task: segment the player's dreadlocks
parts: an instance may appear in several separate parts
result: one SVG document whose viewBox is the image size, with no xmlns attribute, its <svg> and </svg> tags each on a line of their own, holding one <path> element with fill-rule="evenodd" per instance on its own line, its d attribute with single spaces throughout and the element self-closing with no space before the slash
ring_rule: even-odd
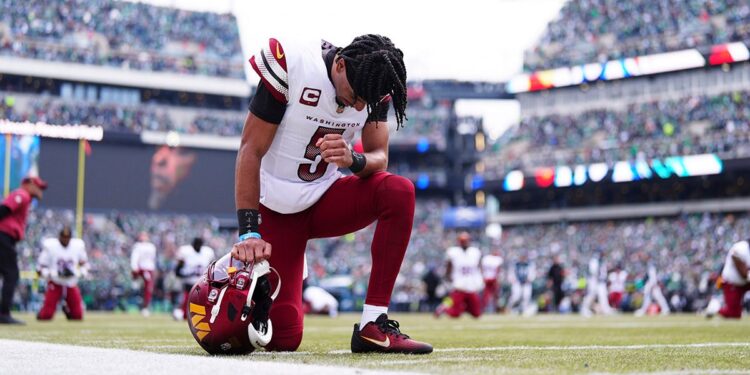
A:
<svg viewBox="0 0 750 375">
<path fill-rule="evenodd" d="M 339 49 L 339 54 L 345 61 L 347 65 L 347 78 L 357 96 L 363 98 L 367 103 L 368 115 L 377 111 L 383 97 L 390 94 L 395 111 L 398 127 L 402 126 L 406 117 L 405 112 L 407 103 L 406 70 L 403 60 L 403 52 L 394 45 L 388 37 L 375 34 L 368 34 L 357 37 L 348 46 Z"/>
</svg>

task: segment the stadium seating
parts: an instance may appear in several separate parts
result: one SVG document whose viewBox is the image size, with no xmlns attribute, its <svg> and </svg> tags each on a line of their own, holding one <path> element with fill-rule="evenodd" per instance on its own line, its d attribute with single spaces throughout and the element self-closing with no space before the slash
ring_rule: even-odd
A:
<svg viewBox="0 0 750 375">
<path fill-rule="evenodd" d="M 563 114 L 525 118 L 516 126 L 508 131 L 494 144 L 485 162 L 489 176 L 502 178 L 511 169 L 531 170 L 535 168 L 601 162 L 612 163 L 623 160 L 648 159 L 659 157 L 708 153 L 716 153 L 724 159 L 750 156 L 750 114 L 745 103 L 750 99 L 750 91 L 741 91 L 709 96 L 688 96 L 680 99 L 631 104 L 619 110 L 607 109 L 592 110 L 577 114 Z M 533 149 L 533 153 L 525 151 Z"/>
<path fill-rule="evenodd" d="M 110 66 L 119 68 L 240 78 L 244 78 L 243 61 L 236 19 L 231 15 L 188 11 L 124 1 L 106 1 L 84 0 L 73 2 L 61 2 L 1 0 L 0 8 L 0 55 L 86 64 Z"/>
<path fill-rule="evenodd" d="M 113 131 L 138 133 L 144 130 L 159 131 L 174 131 L 191 134 L 209 134 L 225 136 L 239 136 L 244 125 L 245 113 L 237 111 L 203 110 L 192 108 L 185 109 L 160 105 L 129 105 L 110 103 L 101 103 L 62 99 L 57 97 L 0 93 L 0 117 L 13 121 L 43 122 L 56 125 L 73 124 L 97 125 L 103 127 L 105 131 Z"/>
<path fill-rule="evenodd" d="M 107 131 L 114 131 L 138 133 L 144 130 L 161 131 L 174 131 L 191 134 L 208 134 L 224 136 L 240 136 L 246 116 L 246 111 L 203 110 L 187 107 L 178 107 L 150 104 L 132 105 L 116 103 L 101 103 L 42 95 L 33 95 L 5 92 L 0 92 L 0 118 L 16 121 L 45 122 L 51 124 L 80 124 L 101 126 Z M 450 117 L 450 110 L 442 105 L 426 105 L 419 101 L 411 102 L 407 111 L 408 119 L 402 128 L 392 134 L 392 140 L 397 143 L 409 143 L 416 144 L 423 140 L 445 147 L 445 137 Z M 389 121 L 395 130 L 395 118 L 390 117 Z"/>
<path fill-rule="evenodd" d="M 556 20 L 550 23 L 536 45 L 526 52 L 524 70 L 533 71 L 605 61 L 618 58 L 638 56 L 691 48 L 706 48 L 715 44 L 738 41 L 748 41 L 750 37 L 750 3 L 740 0 L 691 1 L 671 0 L 663 1 L 641 0 L 626 1 L 608 0 L 574 0 L 566 3 Z"/>
</svg>

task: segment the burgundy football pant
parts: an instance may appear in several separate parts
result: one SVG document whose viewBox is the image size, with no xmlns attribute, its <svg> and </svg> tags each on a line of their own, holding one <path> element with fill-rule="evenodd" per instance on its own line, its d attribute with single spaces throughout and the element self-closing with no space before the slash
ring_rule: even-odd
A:
<svg viewBox="0 0 750 375">
<path fill-rule="evenodd" d="M 315 204 L 306 210 L 293 214 L 280 214 L 261 205 L 260 210 L 262 217 L 260 231 L 264 239 L 272 245 L 270 263 L 280 274 L 282 281 L 280 293 L 272 306 L 270 316 L 274 327 L 273 337 L 266 350 L 295 351 L 301 343 L 303 330 L 302 283 L 304 250 L 309 239 L 340 236 L 354 232 L 378 221 L 371 247 L 372 267 L 365 304 L 388 307 L 392 291 L 409 241 L 413 222 L 415 199 L 414 186 L 408 179 L 385 172 L 378 172 L 366 178 L 351 176 L 338 179 Z"/>
<path fill-rule="evenodd" d="M 152 297 L 155 282 L 154 277 L 154 271 L 146 270 L 139 270 L 138 273 L 138 277 L 142 279 L 144 283 L 143 288 L 143 301 L 142 308 L 149 308 Z"/>
<path fill-rule="evenodd" d="M 69 312 L 68 319 L 73 320 L 81 320 L 83 316 L 83 304 L 80 292 L 78 287 L 70 287 L 62 286 L 51 281 L 48 281 L 47 287 L 44 298 L 43 305 L 37 316 L 37 320 L 49 320 L 54 317 L 57 307 L 58 302 L 64 297 Z"/>
<path fill-rule="evenodd" d="M 742 312 L 742 300 L 746 292 L 750 291 L 750 285 L 739 286 L 728 283 L 724 283 L 722 286 L 723 294 L 725 302 L 724 306 L 719 310 L 719 314 L 725 318 L 734 318 L 738 319 L 741 318 Z"/>
<path fill-rule="evenodd" d="M 485 287 L 481 295 L 482 299 L 482 308 L 485 309 L 489 306 L 493 312 L 497 310 L 497 301 L 499 293 L 499 284 L 497 279 L 484 279 Z"/>
<path fill-rule="evenodd" d="M 450 297 L 452 301 L 452 306 L 444 311 L 450 316 L 456 318 L 460 316 L 464 312 L 469 312 L 473 317 L 477 318 L 481 316 L 482 310 L 482 304 L 478 293 L 465 292 L 463 291 L 455 290 L 450 293 Z"/>
</svg>

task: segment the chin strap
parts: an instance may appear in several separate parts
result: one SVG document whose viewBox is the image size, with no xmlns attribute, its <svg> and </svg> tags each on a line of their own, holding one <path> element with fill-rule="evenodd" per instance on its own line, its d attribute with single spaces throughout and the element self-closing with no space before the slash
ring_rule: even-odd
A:
<svg viewBox="0 0 750 375">
<path fill-rule="evenodd" d="M 228 287 L 228 285 L 227 285 L 222 288 L 217 301 L 212 308 L 211 313 L 210 322 L 212 325 L 215 321 L 215 320 L 218 315 L 223 298 Z"/>
<path fill-rule="evenodd" d="M 269 296 L 272 301 L 276 299 L 279 293 L 281 285 L 281 279 L 278 271 L 271 267 L 268 262 L 264 260 L 254 265 L 251 278 L 251 283 L 248 292 L 247 299 L 241 317 L 241 321 L 246 321 L 250 313 L 253 302 L 252 298 L 260 278 L 268 274 L 272 271 L 277 275 L 278 282 L 274 292 Z M 271 341 L 273 330 L 271 320 L 269 319 L 265 322 L 255 322 L 258 326 L 256 330 L 255 324 L 248 324 L 248 335 L 251 343 L 256 349 L 260 349 L 266 346 Z"/>
</svg>

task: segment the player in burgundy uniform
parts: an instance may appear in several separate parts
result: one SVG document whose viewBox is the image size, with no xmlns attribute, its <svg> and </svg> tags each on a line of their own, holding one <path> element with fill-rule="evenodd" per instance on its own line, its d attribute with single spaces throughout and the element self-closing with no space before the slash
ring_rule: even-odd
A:
<svg viewBox="0 0 750 375">
<path fill-rule="evenodd" d="M 83 303 L 80 291 L 77 285 L 79 278 L 87 274 L 88 267 L 84 241 L 78 238 L 72 238 L 70 227 L 65 227 L 60 232 L 58 238 L 47 238 L 42 241 L 42 251 L 39 257 L 37 270 L 40 276 L 48 280 L 43 305 L 37 316 L 37 320 L 51 320 L 54 316 L 59 300 L 63 300 L 63 311 L 69 320 L 81 320 L 83 316 Z"/>
<path fill-rule="evenodd" d="M 16 243 L 24 238 L 27 217 L 32 198 L 41 199 L 48 184 L 39 177 L 27 177 L 22 180 L 21 187 L 11 192 L 4 200 L 0 206 L 0 275 L 3 279 L 2 294 L 0 298 L 0 324 L 22 324 L 24 323 L 11 317 L 10 310 L 15 289 L 19 276 L 19 271 L 15 247 Z"/>
<path fill-rule="evenodd" d="M 450 247 L 447 252 L 446 273 L 446 278 L 452 283 L 453 289 L 450 294 L 451 304 L 446 306 L 441 304 L 434 313 L 438 317 L 444 313 L 457 319 L 463 312 L 469 312 L 474 318 L 481 317 L 482 309 L 479 293 L 484 287 L 484 282 L 480 266 L 482 255 L 479 249 L 470 245 L 472 237 L 466 232 L 461 232 L 458 237 L 459 246 Z"/>
<path fill-rule="evenodd" d="M 721 287 L 724 298 L 724 305 L 719 309 L 721 304 L 712 302 L 706 310 L 706 317 L 712 317 L 716 312 L 725 318 L 738 319 L 742 317 L 742 302 L 745 295 L 750 289 L 750 241 L 745 240 L 735 243 L 728 252 L 721 275 L 722 282 Z"/>
<path fill-rule="evenodd" d="M 410 238 L 415 204 L 414 186 L 408 179 L 385 172 L 388 158 L 387 106 L 392 102 L 398 126 L 404 122 L 406 105 L 406 72 L 402 52 L 386 37 L 370 34 L 355 38 L 348 46 L 341 48 L 319 41 L 301 42 L 272 40 L 249 61 L 261 79 L 245 123 L 237 159 L 235 194 L 241 240 L 233 247 L 232 253 L 241 260 L 268 259 L 283 281 L 280 293 L 270 310 L 275 332 L 267 350 L 294 351 L 300 345 L 303 330 L 302 289 L 304 250 L 309 239 L 342 236 L 378 222 L 371 247 L 372 267 L 366 300 L 360 323 L 354 325 L 351 344 L 352 352 L 430 353 L 432 346 L 411 339 L 400 331 L 398 322 L 388 319 L 387 311 L 394 285 Z M 363 153 L 354 152 L 350 147 L 355 134 L 361 131 Z M 338 168 L 347 168 L 355 175 L 343 177 Z"/>
<path fill-rule="evenodd" d="M 141 308 L 141 313 L 144 317 L 148 317 L 150 313 L 149 307 L 152 296 L 155 281 L 156 261 L 156 248 L 154 244 L 149 241 L 148 233 L 142 231 L 138 236 L 138 240 L 133 246 L 131 254 L 131 272 L 134 280 L 143 279 L 143 302 Z"/>
<path fill-rule="evenodd" d="M 628 272 L 622 268 L 622 266 L 618 263 L 608 277 L 609 283 L 609 293 L 608 297 L 610 306 L 615 309 L 620 309 L 622 304 L 622 300 L 625 293 L 627 279 L 628 277 Z"/>
<path fill-rule="evenodd" d="M 481 264 L 482 275 L 484 280 L 484 289 L 482 292 L 482 306 L 485 311 L 488 307 L 493 312 L 497 312 L 499 308 L 498 305 L 498 301 L 500 290 L 499 277 L 503 261 L 499 249 L 495 249 L 493 252 L 482 257 Z"/>
</svg>

